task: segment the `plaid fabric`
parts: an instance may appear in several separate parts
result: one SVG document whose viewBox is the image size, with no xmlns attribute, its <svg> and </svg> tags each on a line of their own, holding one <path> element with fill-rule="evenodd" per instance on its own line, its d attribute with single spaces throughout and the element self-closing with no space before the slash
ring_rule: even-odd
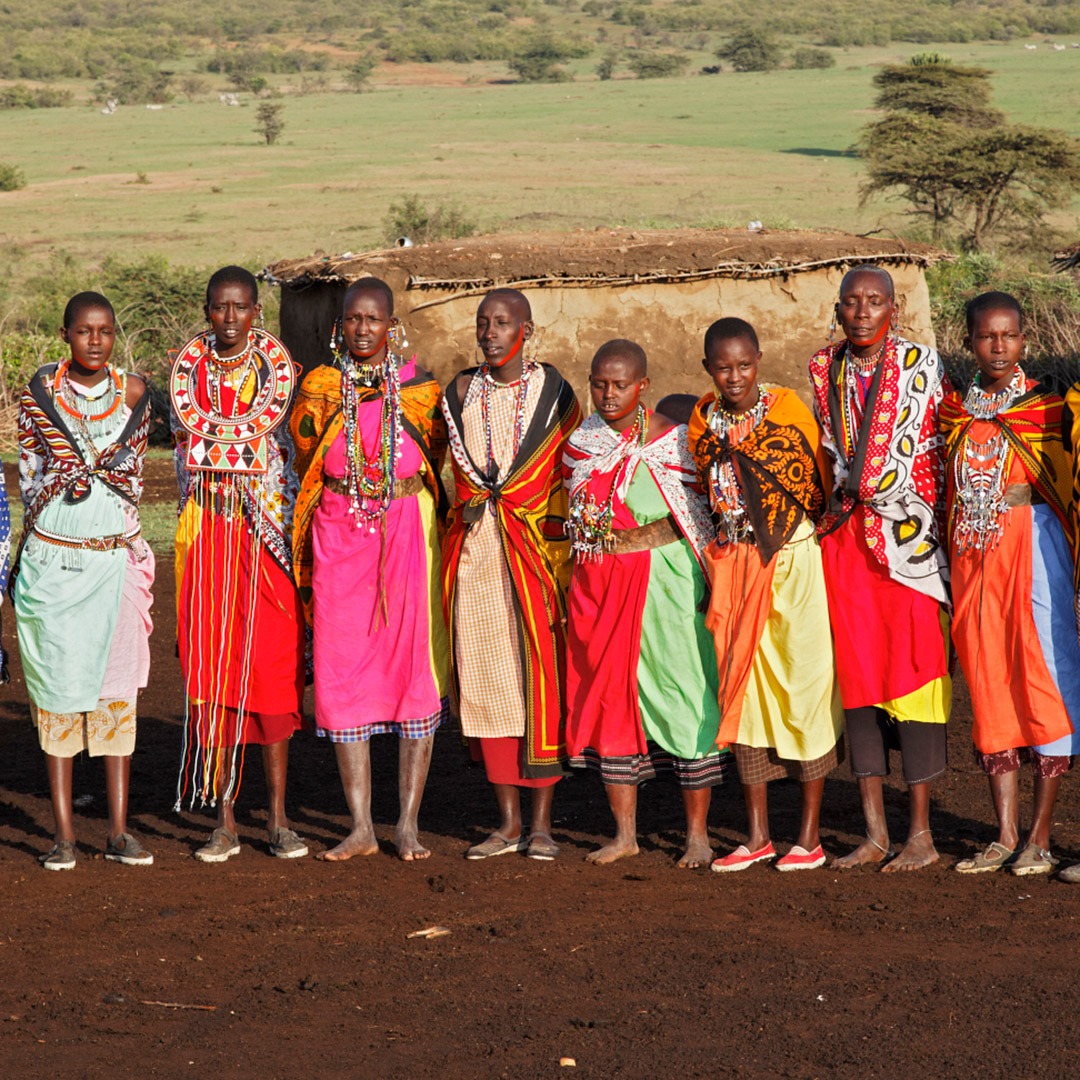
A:
<svg viewBox="0 0 1080 1080">
<path fill-rule="evenodd" d="M 348 743 L 367 742 L 375 734 L 396 734 L 399 738 L 420 739 L 433 735 L 437 729 L 449 716 L 449 703 L 447 698 L 442 698 L 438 711 L 426 717 L 398 722 L 381 722 L 344 729 L 330 730 L 321 727 L 317 728 L 317 736 L 328 739 L 333 743 Z"/>
<path fill-rule="evenodd" d="M 455 660 L 460 696 L 460 713 L 464 735 L 478 737 L 516 737 L 525 735 L 526 711 L 516 597 L 503 546 L 498 519 L 486 510 L 470 528 L 463 542 L 456 585 L 455 634 Z M 490 397 L 491 424 L 493 431 L 492 452 L 502 474 L 512 458 L 517 388 L 493 387 Z M 474 378 L 463 402 L 464 443 L 474 462 L 487 463 L 488 447 L 480 400 L 481 378 Z M 546 378 L 546 370 L 540 366 L 530 375 L 523 427 L 530 424 Z"/>
<path fill-rule="evenodd" d="M 648 754 L 619 757 L 601 757 L 593 748 L 588 748 L 568 761 L 571 767 L 598 771 L 604 784 L 617 785 L 636 785 L 664 776 L 673 777 L 681 788 L 694 789 L 710 788 L 722 784 L 731 765 L 731 754 L 724 752 L 709 755 L 700 759 L 684 759 L 675 757 L 658 746 L 650 745 Z"/>
<path fill-rule="evenodd" d="M 775 779 L 790 778 L 803 783 L 823 779 L 837 766 L 842 757 L 842 745 L 838 744 L 819 758 L 808 761 L 802 761 L 779 758 L 774 748 L 753 747 L 742 744 L 733 744 L 732 748 L 737 766 L 740 782 L 745 785 L 764 783 Z"/>
<path fill-rule="evenodd" d="M 985 754 L 974 748 L 974 757 L 978 766 L 989 776 L 1002 775 L 1019 770 L 1022 764 L 1030 764 L 1034 775 L 1041 779 L 1050 779 L 1063 776 L 1073 768 L 1073 757 L 1065 755 L 1046 755 L 1031 747 L 1021 747 Z"/>
</svg>

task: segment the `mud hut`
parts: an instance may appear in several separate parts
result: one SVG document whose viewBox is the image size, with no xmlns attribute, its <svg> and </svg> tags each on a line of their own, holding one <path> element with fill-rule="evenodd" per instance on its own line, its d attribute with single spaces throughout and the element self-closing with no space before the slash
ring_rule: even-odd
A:
<svg viewBox="0 0 1080 1080">
<path fill-rule="evenodd" d="M 279 261 L 262 270 L 264 280 L 281 286 L 281 337 L 305 369 L 327 358 L 332 325 L 349 282 L 372 274 L 390 283 L 412 347 L 443 384 L 457 370 L 476 362 L 474 319 L 479 297 L 495 286 L 515 286 L 529 297 L 536 321 L 538 357 L 553 363 L 582 390 L 590 358 L 603 341 L 626 336 L 642 344 L 649 356 L 653 403 L 668 392 L 704 392 L 706 378 L 700 366 L 702 333 L 711 321 L 725 315 L 743 316 L 757 327 L 764 351 L 763 378 L 806 392 L 806 361 L 826 340 L 839 282 L 847 268 L 864 261 L 886 266 L 896 281 L 901 330 L 919 342 L 934 342 L 925 269 L 943 255 L 924 245 L 835 233 L 698 230 L 647 231 L 607 229 L 567 234 L 496 235 L 354 254 Z"/>
</svg>

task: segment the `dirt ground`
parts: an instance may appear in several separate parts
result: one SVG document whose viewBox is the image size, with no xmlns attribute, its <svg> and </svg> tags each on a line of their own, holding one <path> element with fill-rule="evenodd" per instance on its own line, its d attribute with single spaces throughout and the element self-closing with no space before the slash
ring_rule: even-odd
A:
<svg viewBox="0 0 1080 1080">
<path fill-rule="evenodd" d="M 223 866 L 203 866 L 190 857 L 210 828 L 206 814 L 172 812 L 180 744 L 181 688 L 174 650 L 171 564 L 159 557 L 151 685 L 141 697 L 139 744 L 132 763 L 131 824 L 156 854 L 152 869 L 126 868 L 101 859 L 107 826 L 100 764 L 79 758 L 75 768 L 80 865 L 72 873 L 46 874 L 35 858 L 49 847 L 52 823 L 43 762 L 30 721 L 9 612 L 4 642 L 12 652 L 12 684 L 0 690 L 0 1047 L 4 1076 L 503 1077 L 739 1077 L 1075 1076 L 1069 1032 L 1077 1011 L 1080 888 L 1001 874 L 970 878 L 950 872 L 956 860 L 993 837 L 985 782 L 970 762 L 968 705 L 961 687 L 951 727 L 949 772 L 938 785 L 933 816 L 941 865 L 910 876 L 822 871 L 784 876 L 762 866 L 728 877 L 676 870 L 681 817 L 676 790 L 658 782 L 640 793 L 641 856 L 607 868 L 590 867 L 581 859 L 611 828 L 600 786 L 589 776 L 562 782 L 555 796 L 560 859 L 547 865 L 516 856 L 468 864 L 462 851 L 496 821 L 482 772 L 468 767 L 455 729 L 439 730 L 421 824 L 434 854 L 422 864 L 397 862 L 389 843 L 396 814 L 395 747 L 389 736 L 373 743 L 380 855 L 343 864 L 274 861 L 266 852 L 261 771 L 252 757 L 241 798 L 242 855 Z M 295 825 L 317 851 L 346 835 L 348 821 L 330 747 L 304 731 L 292 747 L 289 803 Z M 825 786 L 824 843 L 831 854 L 846 851 L 861 833 L 856 787 L 843 766 Z M 1080 779 L 1070 775 L 1063 785 L 1054 850 L 1066 860 L 1080 859 Z M 710 820 L 715 844 L 725 852 L 740 842 L 745 819 L 735 784 L 717 791 Z M 773 837 L 785 847 L 796 831 L 797 788 L 786 781 L 772 786 Z M 895 838 L 902 836 L 905 796 L 893 780 L 887 801 Z M 410 933 L 435 924 L 452 932 L 433 940 L 409 939 Z M 150 489 L 171 498 L 164 475 Z"/>
</svg>

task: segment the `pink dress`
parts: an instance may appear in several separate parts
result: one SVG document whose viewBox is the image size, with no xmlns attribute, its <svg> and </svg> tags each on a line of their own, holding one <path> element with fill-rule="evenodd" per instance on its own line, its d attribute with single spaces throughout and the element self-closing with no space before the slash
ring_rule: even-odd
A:
<svg viewBox="0 0 1080 1080">
<path fill-rule="evenodd" d="M 352 519 L 348 497 L 324 487 L 313 521 L 314 667 L 315 715 L 320 734 L 339 742 L 365 740 L 373 733 L 391 731 L 407 737 L 422 737 L 435 731 L 445 711 L 446 634 L 438 601 L 439 566 L 434 502 L 426 488 L 418 495 L 393 500 L 385 516 L 385 533 Z M 359 425 L 366 455 L 377 452 L 382 402 L 377 399 L 359 405 Z M 404 432 L 396 472 L 398 480 L 417 474 L 424 462 L 416 442 Z M 325 476 L 345 478 L 347 461 L 344 432 L 333 441 L 324 461 Z"/>
</svg>

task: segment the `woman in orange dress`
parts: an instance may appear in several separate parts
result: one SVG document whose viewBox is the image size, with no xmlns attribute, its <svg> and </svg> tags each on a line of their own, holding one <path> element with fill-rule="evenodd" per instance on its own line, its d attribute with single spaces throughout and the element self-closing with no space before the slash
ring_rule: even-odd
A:
<svg viewBox="0 0 1080 1080">
<path fill-rule="evenodd" d="M 953 639 L 972 696 L 975 760 L 987 775 L 999 825 L 998 839 L 955 867 L 962 874 L 995 871 L 1005 866 L 1018 875 L 1049 873 L 1057 861 L 1049 852 L 1051 819 L 1060 783 L 1080 745 L 1075 720 L 1080 717 L 1080 655 L 1074 610 L 1075 532 L 1070 502 L 1071 466 L 1062 399 L 1026 376 L 1019 364 L 1025 346 L 1021 307 L 1009 294 L 990 291 L 967 305 L 967 342 L 979 370 L 965 397 L 954 391 L 944 400 L 939 417 L 947 448 L 947 500 L 954 604 Z M 1021 763 L 1030 762 L 1035 776 L 1033 821 L 1022 850 L 1019 845 L 1018 774 Z"/>
</svg>

